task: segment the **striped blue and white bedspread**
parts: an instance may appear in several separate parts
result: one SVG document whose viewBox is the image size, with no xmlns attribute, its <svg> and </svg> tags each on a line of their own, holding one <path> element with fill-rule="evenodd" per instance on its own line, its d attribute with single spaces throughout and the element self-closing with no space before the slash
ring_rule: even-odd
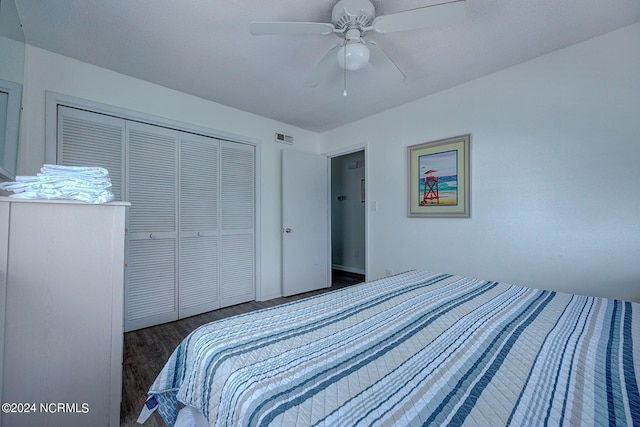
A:
<svg viewBox="0 0 640 427">
<path fill-rule="evenodd" d="M 410 426 L 423 425 L 640 425 L 640 303 L 565 294 L 431 272 L 410 272 L 211 323 L 196 329 L 179 345 L 149 391 L 151 401 L 157 401 L 164 420 L 172 426 L 180 402 L 198 408 L 213 426 L 273 425 L 279 426 L 366 425 Z"/>
</svg>

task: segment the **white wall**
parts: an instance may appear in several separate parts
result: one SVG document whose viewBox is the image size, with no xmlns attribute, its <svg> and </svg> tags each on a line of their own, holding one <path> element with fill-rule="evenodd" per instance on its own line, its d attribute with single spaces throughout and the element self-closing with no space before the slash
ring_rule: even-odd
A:
<svg viewBox="0 0 640 427">
<path fill-rule="evenodd" d="M 23 80 L 24 72 L 23 68 L 24 64 L 24 51 L 25 47 L 24 43 L 19 42 L 5 37 L 0 37 L 0 79 L 8 80 L 13 82 L 22 84 Z"/>
<path fill-rule="evenodd" d="M 306 151 L 318 152 L 318 134 L 231 108 L 68 58 L 32 46 L 26 45 L 25 74 L 23 101 L 24 105 L 18 171 L 19 175 L 34 175 L 45 161 L 45 91 L 51 91 L 160 117 L 260 140 L 261 190 L 261 234 L 260 287 L 257 291 L 257 299 L 269 299 L 281 295 L 281 233 L 280 202 L 281 197 L 280 152 L 284 145 L 274 142 L 274 132 L 279 131 L 294 136 L 295 148 Z"/>
<path fill-rule="evenodd" d="M 544 56 L 528 62 L 323 134 L 321 139 L 325 152 L 367 140 L 369 175 L 367 185 L 368 205 L 377 200 L 378 211 L 369 213 L 369 279 L 383 276 L 387 268 L 395 272 L 413 268 L 427 269 L 549 289 L 640 301 L 640 48 L 640 23 Z M 407 146 L 471 132 L 471 219 L 407 218 Z"/>
</svg>

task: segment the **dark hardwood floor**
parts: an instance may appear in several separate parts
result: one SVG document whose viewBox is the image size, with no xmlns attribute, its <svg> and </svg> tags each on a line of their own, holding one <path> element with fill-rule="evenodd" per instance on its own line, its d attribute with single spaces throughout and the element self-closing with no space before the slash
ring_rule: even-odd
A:
<svg viewBox="0 0 640 427">
<path fill-rule="evenodd" d="M 281 304 L 365 281 L 363 275 L 334 270 L 332 284 L 330 288 L 289 297 L 283 297 L 261 302 L 254 301 L 209 312 L 177 321 L 130 332 L 124 334 L 123 363 L 123 378 L 121 412 L 121 426 L 137 426 L 136 420 L 145 401 L 147 391 L 171 354 L 176 347 L 189 332 L 206 323 L 235 315 Z M 145 426 L 165 426 L 163 420 L 156 412 L 146 421 Z"/>
</svg>

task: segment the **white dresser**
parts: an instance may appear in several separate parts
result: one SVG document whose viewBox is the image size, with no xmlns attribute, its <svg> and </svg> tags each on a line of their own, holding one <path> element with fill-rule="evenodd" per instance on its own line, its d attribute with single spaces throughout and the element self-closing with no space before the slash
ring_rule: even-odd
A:
<svg viewBox="0 0 640 427">
<path fill-rule="evenodd" d="M 121 390 L 123 330 L 123 286 L 125 211 L 128 204 L 119 202 L 99 205 L 62 201 L 24 201 L 0 196 L 0 305 L 5 313 L 0 316 L 3 351 L 1 384 L 3 409 L 1 426 L 119 426 Z"/>
</svg>

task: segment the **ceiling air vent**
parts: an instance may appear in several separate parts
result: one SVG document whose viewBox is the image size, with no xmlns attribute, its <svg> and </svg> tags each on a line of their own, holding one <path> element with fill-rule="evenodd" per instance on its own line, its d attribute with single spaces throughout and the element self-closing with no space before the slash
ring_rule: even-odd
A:
<svg viewBox="0 0 640 427">
<path fill-rule="evenodd" d="M 287 144 L 292 145 L 293 143 L 293 138 L 291 135 L 287 135 L 282 133 L 275 132 L 275 141 L 278 142 Z"/>
</svg>

